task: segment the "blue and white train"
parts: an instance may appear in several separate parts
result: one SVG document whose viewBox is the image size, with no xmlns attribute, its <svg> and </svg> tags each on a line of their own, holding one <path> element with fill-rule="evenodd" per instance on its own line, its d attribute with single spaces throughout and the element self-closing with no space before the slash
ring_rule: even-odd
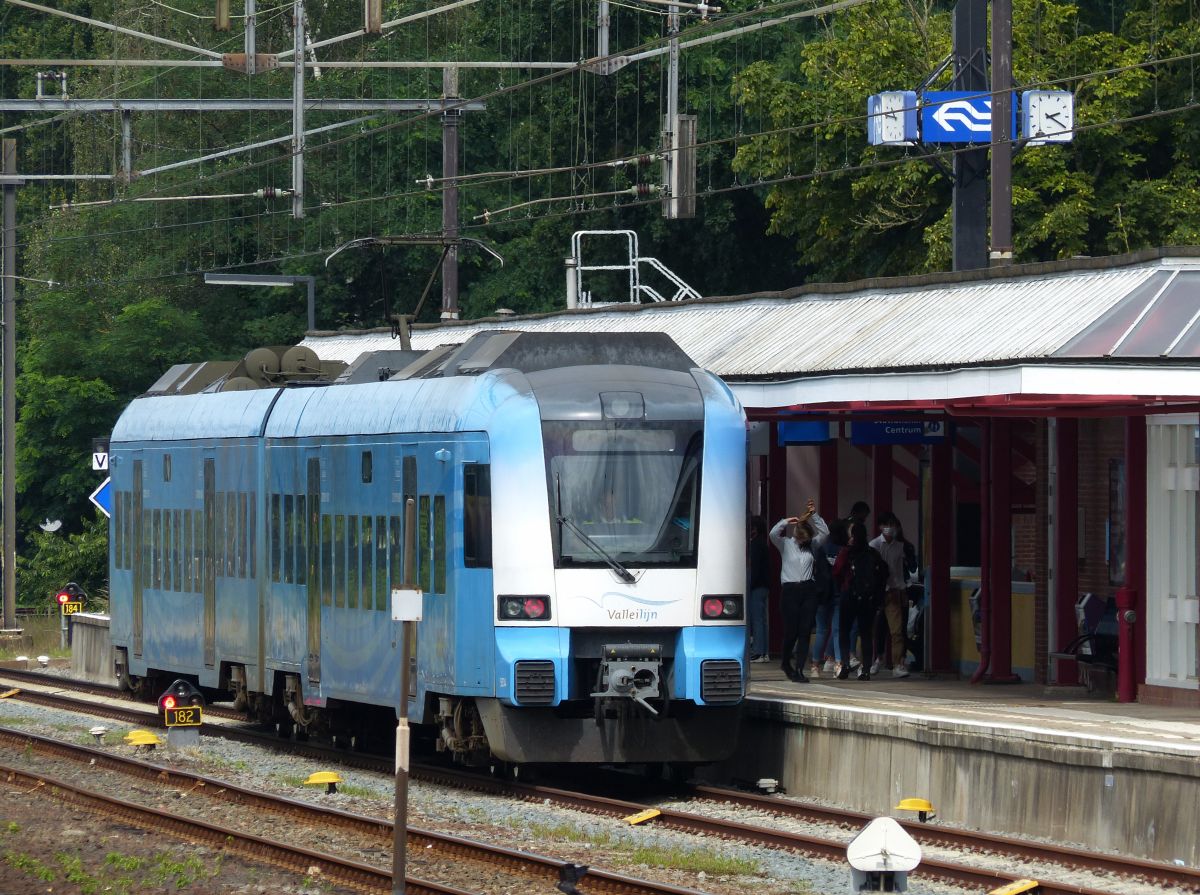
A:
<svg viewBox="0 0 1200 895">
<path fill-rule="evenodd" d="M 544 334 L 493 332 L 432 352 L 376 352 L 334 376 L 302 347 L 283 354 L 260 348 L 240 364 L 179 365 L 123 411 L 109 442 L 115 509 L 111 523 L 111 633 L 118 680 L 152 695 L 176 677 L 189 678 L 213 697 L 228 694 L 253 717 L 299 735 L 357 736 L 371 719 L 395 721 L 400 695 L 401 623 L 391 620 L 390 589 L 405 583 L 423 591 L 423 617 L 417 627 L 409 712 L 454 758 L 467 763 L 649 762 L 702 763 L 731 754 L 747 676 L 744 622 L 746 417 L 730 391 L 662 334 Z M 415 561 L 405 569 L 405 511 L 409 498 L 415 504 Z"/>
</svg>

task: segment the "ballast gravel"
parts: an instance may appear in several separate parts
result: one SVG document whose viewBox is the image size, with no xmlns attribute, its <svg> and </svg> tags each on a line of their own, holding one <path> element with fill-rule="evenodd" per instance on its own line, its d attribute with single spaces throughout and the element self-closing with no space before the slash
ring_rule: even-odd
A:
<svg viewBox="0 0 1200 895">
<path fill-rule="evenodd" d="M 600 817 L 546 803 L 539 804 L 413 781 L 409 791 L 409 825 L 584 864 L 625 875 L 654 880 L 717 895 L 753 892 L 757 895 L 840 895 L 851 889 L 848 864 L 653 827 L 652 823 L 633 827 L 618 818 Z M 175 750 L 161 748 L 139 758 L 222 779 L 243 786 L 356 813 L 391 818 L 394 779 L 389 775 L 345 767 L 327 767 L 268 748 L 203 737 L 199 748 Z M 88 729 L 98 722 L 83 715 L 12 701 L 0 702 L 0 725 L 76 742 L 89 742 Z M 729 804 L 706 801 L 699 803 L 666 803 L 662 805 L 768 827 L 830 835 L 830 826 L 807 823 Z M 1163 889 L 1081 873 L 1077 885 L 1103 889 L 1116 895 L 1150 895 Z M 908 881 L 913 895 L 959 895 L 970 890 L 920 879 L 919 874 Z M 301 783 L 310 773 L 336 769 L 343 781 L 335 795 Z M 128 727 L 100 721 L 111 728 L 104 747 L 125 755 L 130 751 L 121 741 Z M 493 881 L 480 880 L 477 891 L 507 895 L 513 884 L 498 873 Z M 1014 867 L 1010 860 L 993 858 L 996 868 L 1037 877 L 1039 868 Z M 957 857 L 948 850 L 927 848 L 926 856 Z M 418 863 L 421 856 L 409 855 L 414 874 Z M 720 866 L 720 860 L 743 862 L 740 866 Z M 839 830 L 848 844 L 855 832 Z M 1065 871 L 1055 867 L 1054 878 L 1064 880 Z M 390 854 L 376 857 L 390 863 Z M 587 893 L 586 877 L 579 890 Z M 985 866 L 983 857 L 971 861 Z"/>
</svg>

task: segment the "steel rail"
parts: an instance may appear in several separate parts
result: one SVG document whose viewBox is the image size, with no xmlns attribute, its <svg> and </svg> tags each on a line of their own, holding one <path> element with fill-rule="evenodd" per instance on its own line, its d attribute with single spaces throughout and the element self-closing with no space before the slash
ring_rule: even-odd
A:
<svg viewBox="0 0 1200 895">
<path fill-rule="evenodd" d="M 105 816 L 109 820 L 120 819 L 139 827 L 165 833 L 189 842 L 201 842 L 216 848 L 230 851 L 242 857 L 269 863 L 305 877 L 315 865 L 324 877 L 338 884 L 370 892 L 392 892 L 392 880 L 390 872 L 372 866 L 221 827 L 198 820 L 184 818 L 156 809 L 137 805 L 42 774 L 37 774 L 0 762 L 0 775 L 6 785 L 46 794 Z M 409 877 L 406 881 L 407 891 L 416 895 L 473 895 L 461 890 Z"/>
<path fill-rule="evenodd" d="M 1200 871 L 1136 858 L 1127 858 L 992 834 L 902 820 L 898 821 L 919 843 L 1042 862 L 1083 871 L 1102 872 L 1146 881 L 1179 891 L 1200 893 Z M 514 795 L 530 801 L 546 801 L 593 814 L 627 817 L 653 806 L 561 789 L 500 780 L 460 769 L 414 765 L 413 779 L 498 795 Z M 749 824 L 722 821 L 672 809 L 660 809 L 663 813 L 652 822 L 682 831 L 787 849 L 844 861 L 846 843 Z M 849 831 L 859 828 L 874 817 L 863 813 L 717 787 L 697 786 L 690 790 L 701 799 L 735 803 L 743 807 L 845 827 Z M 992 887 L 1021 878 L 1015 875 L 965 868 L 957 864 L 926 859 L 917 873 L 960 883 Z M 286 747 L 360 768 L 390 773 L 391 759 L 289 743 Z M 203 726 L 202 732 L 239 741 L 283 745 L 281 741 L 234 728 Z M 1071 885 L 1043 882 L 1043 893 L 1108 894 Z M 56 681 L 41 673 L 24 672 L 19 677 L 40 682 Z M 40 693 L 33 700 L 63 707 L 71 701 L 57 702 Z M 141 716 L 143 724 L 150 714 L 127 711 L 130 717 Z M 84 682 L 70 682 L 83 689 L 100 689 Z M 0 679 L 12 673 L 0 669 Z"/>
<path fill-rule="evenodd" d="M 66 742 L 28 732 L 0 727 L 0 744 L 23 751 L 27 750 L 101 768 L 214 799 L 292 817 L 314 826 L 338 828 L 371 836 L 389 845 L 392 841 L 393 824 L 385 819 L 321 806 L 283 796 L 264 793 L 222 780 L 118 755 L 104 749 Z M 431 849 L 445 855 L 498 866 L 513 874 L 534 877 L 552 887 L 560 878 L 560 871 L 566 862 L 539 855 L 410 826 L 407 833 L 410 846 L 415 849 Z M 697 895 L 693 890 L 633 878 L 593 868 L 587 874 L 587 891 L 619 895 Z"/>
</svg>

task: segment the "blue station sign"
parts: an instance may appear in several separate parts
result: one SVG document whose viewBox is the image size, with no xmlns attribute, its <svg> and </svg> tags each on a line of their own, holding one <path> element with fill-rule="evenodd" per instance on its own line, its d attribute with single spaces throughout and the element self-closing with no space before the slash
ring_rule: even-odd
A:
<svg viewBox="0 0 1200 895">
<path fill-rule="evenodd" d="M 859 445 L 923 444 L 935 444 L 945 440 L 949 424 L 943 419 L 910 419 L 906 420 L 863 421 L 855 420 L 851 427 L 851 443 Z"/>
<path fill-rule="evenodd" d="M 923 103 L 921 107 L 921 138 L 923 143 L 990 143 L 992 122 L 991 97 L 978 91 L 928 91 L 923 94 Z M 1012 96 L 1012 120 L 1009 131 L 1014 140 L 1018 135 L 1018 101 L 1015 91 Z"/>
</svg>

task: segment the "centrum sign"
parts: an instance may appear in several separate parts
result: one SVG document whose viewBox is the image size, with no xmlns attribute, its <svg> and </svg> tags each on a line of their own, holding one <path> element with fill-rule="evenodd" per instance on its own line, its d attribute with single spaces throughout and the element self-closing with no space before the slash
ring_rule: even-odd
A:
<svg viewBox="0 0 1200 895">
<path fill-rule="evenodd" d="M 859 445 L 916 444 L 928 444 L 939 443 L 945 440 L 949 424 L 941 418 L 926 419 L 854 421 L 851 426 L 851 442 Z"/>
</svg>

